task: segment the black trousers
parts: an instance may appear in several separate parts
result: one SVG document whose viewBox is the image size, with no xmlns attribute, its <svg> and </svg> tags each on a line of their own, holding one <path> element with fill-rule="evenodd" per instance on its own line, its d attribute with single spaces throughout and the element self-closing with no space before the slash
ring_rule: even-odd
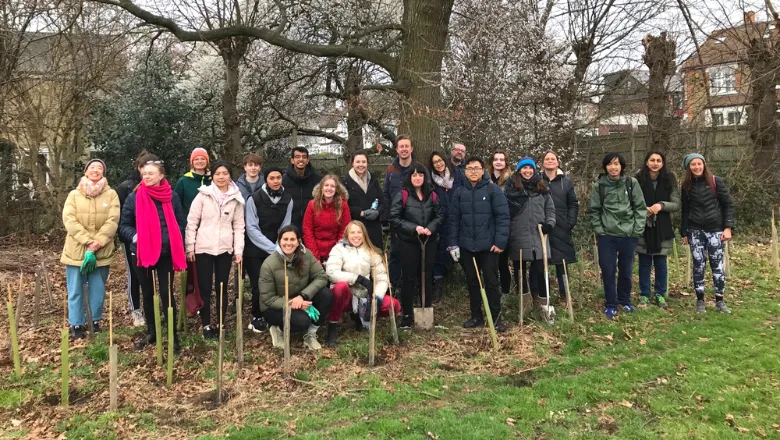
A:
<svg viewBox="0 0 780 440">
<path fill-rule="evenodd" d="M 482 275 L 481 279 L 483 283 L 488 301 L 489 307 L 493 321 L 497 321 L 500 314 L 501 300 L 501 293 L 499 289 L 498 272 L 498 267 L 499 255 L 493 252 L 485 251 L 473 253 L 461 247 L 461 257 L 460 261 L 466 278 L 469 295 L 471 315 L 472 318 L 482 318 L 483 301 L 482 300 L 479 281 L 474 263 L 475 258 Z"/>
<path fill-rule="evenodd" d="M 501 290 L 502 294 L 509 294 L 511 286 L 511 273 L 509 265 L 509 253 L 505 250 L 499 254 L 498 263 L 498 267 L 500 280 Z"/>
<path fill-rule="evenodd" d="M 547 297 L 544 279 L 544 264 L 543 260 L 533 260 L 531 261 L 523 261 L 521 265 L 518 261 L 513 261 L 513 265 L 515 277 L 519 277 L 519 271 L 523 270 L 523 292 L 531 292 L 536 295 L 542 297 Z"/>
<path fill-rule="evenodd" d="M 418 284 L 421 280 L 422 247 L 420 243 L 416 241 L 408 241 L 404 239 L 398 239 L 398 244 L 401 268 L 401 304 L 404 315 L 413 316 L 414 302 L 415 297 L 421 294 L 422 285 L 418 288 Z M 433 294 L 433 267 L 436 255 L 437 243 L 437 239 L 431 237 L 427 243 L 425 249 L 425 278 L 426 295 L 424 307 L 431 307 Z"/>
<path fill-rule="evenodd" d="M 207 254 L 196 254 L 196 262 L 199 290 L 204 305 L 200 312 L 201 321 L 203 326 L 211 325 L 211 318 L 212 278 L 214 281 L 215 298 L 220 291 L 220 285 L 222 285 L 222 307 L 223 321 L 227 319 L 228 299 L 228 287 L 230 271 L 232 263 L 232 254 L 228 253 L 225 253 L 215 256 Z M 219 302 L 215 306 L 215 310 L 218 310 Z M 216 324 L 218 324 L 218 314 L 217 317 Z"/>
<path fill-rule="evenodd" d="M 252 292 L 251 307 L 251 315 L 255 318 L 259 318 L 263 316 L 260 307 L 259 276 L 262 265 L 267 257 L 267 255 L 259 258 L 244 258 L 244 269 L 249 277 Z"/>
<path fill-rule="evenodd" d="M 131 253 L 129 244 L 122 243 L 122 246 L 126 261 L 126 266 L 128 274 L 128 295 L 129 303 L 131 307 L 131 311 L 141 308 L 141 290 L 136 268 L 137 259 L 136 255 Z"/>
<path fill-rule="evenodd" d="M 171 289 L 171 299 L 173 310 L 174 320 L 177 315 L 176 308 L 176 298 L 171 288 L 174 276 L 172 266 L 172 260 L 170 255 L 160 256 L 160 258 L 156 265 L 148 268 L 136 267 L 136 273 L 137 273 L 143 297 L 143 307 L 146 320 L 147 329 L 147 333 L 152 336 L 156 336 L 153 299 L 154 295 L 153 274 L 155 272 L 158 279 L 158 291 L 160 298 L 160 311 L 167 320 L 168 297 L 169 289 Z M 174 329 L 175 338 L 178 338 L 175 324 Z M 170 276 L 171 283 L 167 282 Z"/>
<path fill-rule="evenodd" d="M 319 290 L 312 299 L 312 305 L 320 312 L 320 319 L 313 323 L 305 310 L 291 310 L 290 323 L 290 331 L 293 333 L 306 331 L 311 323 L 318 327 L 326 324 L 334 301 L 334 295 L 330 288 L 325 287 Z M 269 325 L 283 327 L 284 323 L 284 309 L 266 309 L 263 315 Z M 299 294 L 294 296 L 290 295 L 290 300 Z"/>
</svg>

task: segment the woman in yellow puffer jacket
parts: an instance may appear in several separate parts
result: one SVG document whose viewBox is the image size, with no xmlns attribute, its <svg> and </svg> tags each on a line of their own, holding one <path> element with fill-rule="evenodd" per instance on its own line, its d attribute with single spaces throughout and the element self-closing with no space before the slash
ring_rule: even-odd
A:
<svg viewBox="0 0 780 440">
<path fill-rule="evenodd" d="M 106 166 L 102 160 L 94 159 L 88 162 L 78 187 L 70 192 L 63 208 L 62 217 L 67 234 L 60 262 L 66 265 L 66 273 L 68 296 L 68 320 L 71 327 L 71 338 L 78 339 L 85 337 L 85 319 L 82 285 L 88 284 L 89 305 L 95 332 L 100 331 L 100 324 L 105 296 L 105 285 L 108 275 L 109 267 L 113 260 L 114 239 L 118 226 L 120 214 L 120 204 L 118 195 L 108 184 L 105 177 Z"/>
</svg>

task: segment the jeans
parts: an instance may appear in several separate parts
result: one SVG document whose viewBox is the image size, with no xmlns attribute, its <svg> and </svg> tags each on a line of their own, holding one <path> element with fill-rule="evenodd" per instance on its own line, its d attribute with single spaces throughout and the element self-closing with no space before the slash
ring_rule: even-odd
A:
<svg viewBox="0 0 780 440">
<path fill-rule="evenodd" d="M 222 285 L 221 306 L 223 317 L 223 324 L 227 320 L 228 300 L 228 286 L 231 264 L 232 266 L 232 254 L 228 253 L 224 253 L 217 256 L 206 254 L 196 254 L 196 266 L 200 295 L 204 305 L 200 312 L 202 326 L 211 325 L 211 318 L 212 278 L 215 295 L 219 301 L 220 284 Z M 214 310 L 219 310 L 219 302 Z M 219 319 L 217 314 L 216 322 L 218 325 Z"/>
<path fill-rule="evenodd" d="M 645 297 L 650 297 L 650 283 L 651 269 L 655 266 L 655 276 L 654 291 L 657 296 L 664 296 L 667 291 L 667 280 L 668 276 L 667 263 L 667 259 L 666 255 L 653 255 L 638 253 L 639 261 L 639 278 L 640 294 Z"/>
<path fill-rule="evenodd" d="M 68 297 L 68 320 L 70 325 L 75 326 L 80 326 L 85 324 L 84 300 L 82 287 L 85 283 L 88 285 L 89 305 L 93 321 L 100 321 L 102 318 L 102 314 L 105 297 L 105 283 L 107 279 L 109 270 L 109 266 L 99 267 L 92 273 L 87 276 L 81 274 L 79 266 L 66 265 L 66 274 Z"/>
<path fill-rule="evenodd" d="M 631 305 L 632 273 L 635 250 L 638 242 L 637 238 L 600 235 L 597 239 L 599 258 L 599 265 L 601 269 L 605 295 L 605 306 L 617 308 L 618 305 Z"/>
<path fill-rule="evenodd" d="M 475 259 L 482 273 L 482 280 L 485 290 L 491 315 L 494 322 L 498 320 L 500 314 L 501 304 L 501 293 L 499 289 L 498 268 L 499 255 L 493 252 L 485 251 L 472 253 L 465 248 L 461 248 L 461 257 L 460 261 L 466 278 L 469 295 L 471 318 L 482 319 L 483 303 L 478 276 L 474 263 Z"/>
<path fill-rule="evenodd" d="M 447 250 L 447 245 L 445 235 L 440 234 L 440 239 L 437 246 L 433 269 L 433 278 L 439 280 L 444 278 L 448 275 L 452 262 L 451 256 Z"/>
<path fill-rule="evenodd" d="M 290 333 L 306 332 L 310 325 L 321 326 L 326 324 L 333 306 L 334 296 L 332 290 L 326 287 L 319 290 L 314 296 L 311 301 L 313 306 L 319 311 L 320 317 L 317 322 L 313 323 L 305 310 L 291 310 L 290 321 Z M 284 309 L 279 309 L 269 308 L 262 313 L 268 324 L 272 326 L 284 327 Z M 297 292 L 294 296 L 291 292 L 290 299 L 300 295 Z"/>
</svg>

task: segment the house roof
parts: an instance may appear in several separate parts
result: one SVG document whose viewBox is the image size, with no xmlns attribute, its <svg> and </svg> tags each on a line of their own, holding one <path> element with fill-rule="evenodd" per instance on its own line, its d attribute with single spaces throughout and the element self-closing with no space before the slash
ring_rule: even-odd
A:
<svg viewBox="0 0 780 440">
<path fill-rule="evenodd" d="M 713 31 L 701 45 L 699 49 L 699 55 L 695 52 L 687 57 L 680 67 L 682 71 L 690 70 L 702 66 L 711 66 L 721 64 L 741 62 L 745 57 L 748 45 L 751 39 L 765 39 L 770 33 L 777 34 L 773 23 L 765 21 L 745 24 Z"/>
</svg>

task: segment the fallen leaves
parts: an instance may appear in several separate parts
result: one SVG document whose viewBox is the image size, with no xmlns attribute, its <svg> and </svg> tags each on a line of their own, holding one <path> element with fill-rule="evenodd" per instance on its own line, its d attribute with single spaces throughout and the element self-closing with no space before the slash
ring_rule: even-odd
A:
<svg viewBox="0 0 780 440">
<path fill-rule="evenodd" d="M 506 420 L 506 424 L 510 426 L 515 426 L 516 420 L 511 418 L 507 418 Z"/>
<path fill-rule="evenodd" d="M 619 405 L 623 406 L 627 408 L 633 408 L 634 404 L 626 400 L 624 400 L 620 402 Z"/>
</svg>

